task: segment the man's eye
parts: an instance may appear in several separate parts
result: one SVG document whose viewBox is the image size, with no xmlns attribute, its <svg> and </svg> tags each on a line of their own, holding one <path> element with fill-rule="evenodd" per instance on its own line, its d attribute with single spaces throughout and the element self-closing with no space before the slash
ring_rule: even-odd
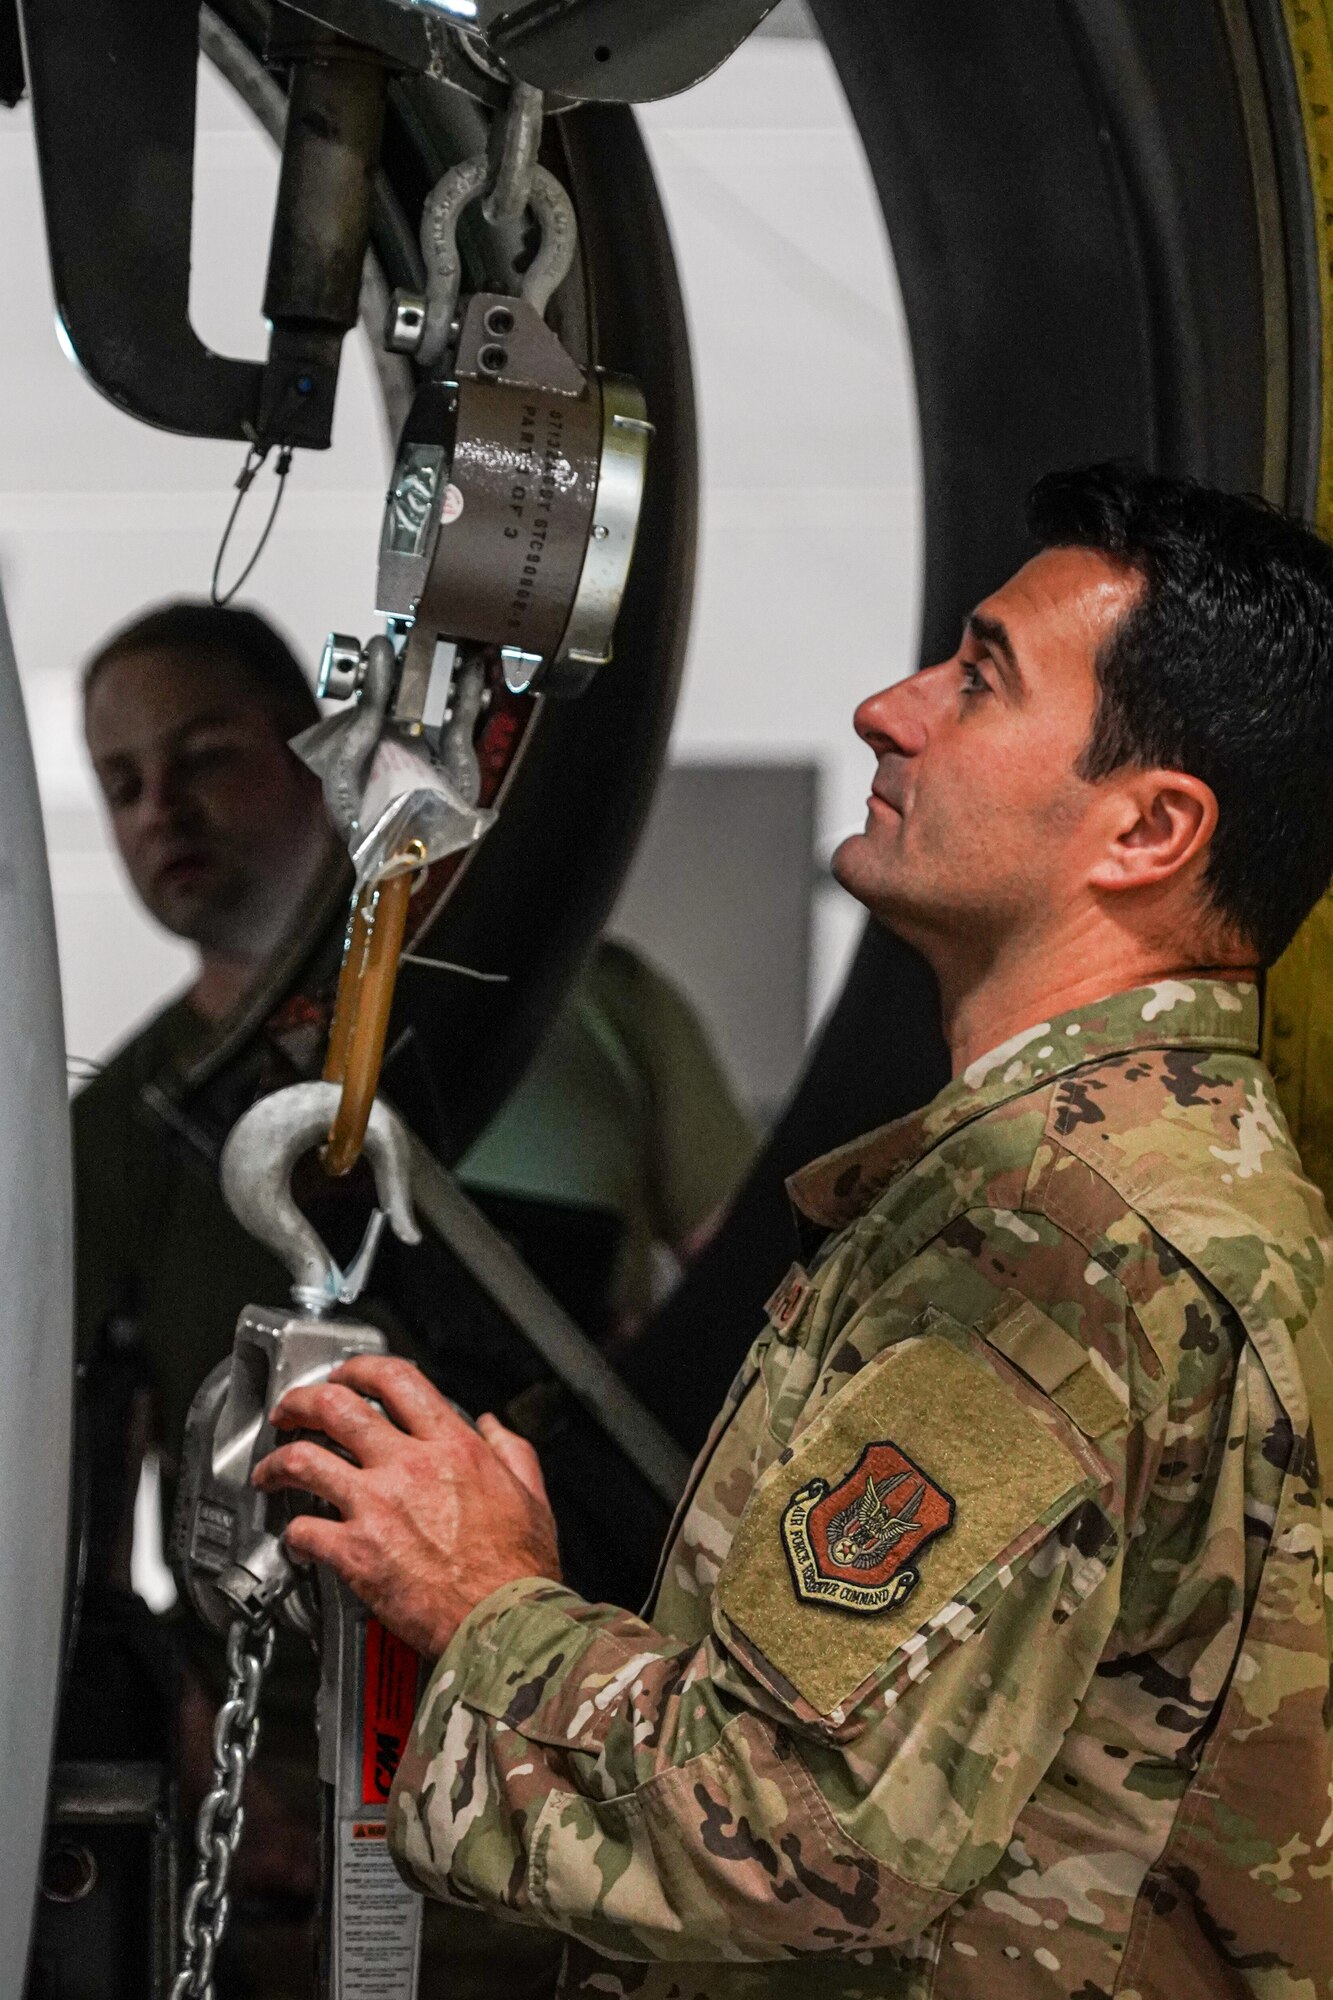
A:
<svg viewBox="0 0 1333 2000">
<path fill-rule="evenodd" d="M 233 745 L 221 743 L 207 743 L 192 747 L 182 752 L 177 760 L 177 770 L 188 775 L 197 775 L 208 772 L 235 760 L 237 752 Z"/>
<path fill-rule="evenodd" d="M 975 695 L 989 691 L 989 685 L 975 663 L 963 660 L 961 664 L 962 683 L 962 693 L 970 695 Z"/>
</svg>

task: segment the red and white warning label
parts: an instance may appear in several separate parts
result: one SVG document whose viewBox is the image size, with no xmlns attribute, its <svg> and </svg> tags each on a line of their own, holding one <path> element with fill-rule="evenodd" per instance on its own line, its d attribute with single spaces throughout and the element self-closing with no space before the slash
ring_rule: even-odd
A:
<svg viewBox="0 0 1333 2000">
<path fill-rule="evenodd" d="M 361 1799 L 365 1805 L 386 1803 L 397 1767 L 407 1743 L 414 1718 L 420 1672 L 420 1657 L 376 1619 L 370 1618 L 366 1625 Z"/>
<path fill-rule="evenodd" d="M 418 1656 L 372 1617 L 365 1622 L 361 1705 L 359 1770 L 354 1760 L 348 1774 L 358 1803 L 338 1821 L 335 1992 L 340 2000 L 416 2000 L 422 1899 L 403 1883 L 389 1853 L 385 1806 L 414 1718 L 421 1666 Z"/>
<path fill-rule="evenodd" d="M 338 2000 L 416 2000 L 422 1900 L 405 1886 L 388 1852 L 386 1822 L 381 1815 L 342 1822 L 339 1829 Z"/>
</svg>

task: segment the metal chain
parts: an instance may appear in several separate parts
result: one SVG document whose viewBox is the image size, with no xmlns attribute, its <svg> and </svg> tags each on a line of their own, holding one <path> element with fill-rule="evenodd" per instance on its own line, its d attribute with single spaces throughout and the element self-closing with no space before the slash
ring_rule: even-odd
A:
<svg viewBox="0 0 1333 2000">
<path fill-rule="evenodd" d="M 274 1635 L 271 1619 L 254 1626 L 239 1618 L 230 1625 L 227 1638 L 228 1690 L 216 1717 L 213 1734 L 214 1784 L 201 1803 L 196 1824 L 197 1869 L 181 1915 L 181 1964 L 170 1989 L 170 2000 L 214 2000 L 214 1961 L 226 1930 L 229 1914 L 228 1877 L 245 1821 L 240 1796 L 259 1738 L 258 1702 L 273 1651 Z"/>
</svg>

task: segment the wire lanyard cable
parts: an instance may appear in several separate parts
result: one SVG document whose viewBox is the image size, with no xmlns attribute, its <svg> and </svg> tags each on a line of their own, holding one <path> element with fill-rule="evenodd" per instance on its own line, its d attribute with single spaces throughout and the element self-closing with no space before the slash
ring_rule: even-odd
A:
<svg viewBox="0 0 1333 2000">
<path fill-rule="evenodd" d="M 230 604 L 252 574 L 264 552 L 275 524 L 284 495 L 293 455 L 292 447 L 284 446 L 279 449 L 275 468 L 276 484 L 273 500 L 265 525 L 251 556 L 239 575 L 224 593 L 220 586 L 222 565 L 243 504 L 259 472 L 267 460 L 271 447 L 253 445 L 248 448 L 244 463 L 235 483 L 236 495 L 215 557 L 210 586 L 210 600 L 215 607 L 222 608 Z"/>
</svg>

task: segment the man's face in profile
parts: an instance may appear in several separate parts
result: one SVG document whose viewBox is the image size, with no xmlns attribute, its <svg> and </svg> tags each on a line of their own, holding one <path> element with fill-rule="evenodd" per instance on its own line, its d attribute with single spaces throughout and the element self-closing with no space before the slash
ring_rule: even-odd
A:
<svg viewBox="0 0 1333 2000">
<path fill-rule="evenodd" d="M 288 749 L 278 717 L 240 669 L 220 660 L 152 650 L 114 657 L 96 674 L 87 701 L 86 736 L 93 765 L 108 807 L 115 840 L 135 888 L 147 908 L 167 929 L 206 948 L 252 954 L 274 946 L 288 907 L 283 883 L 308 877 L 311 844 L 329 839 L 317 782 Z"/>
<path fill-rule="evenodd" d="M 1079 893 L 1097 828 L 1090 817 L 1097 788 L 1079 776 L 1077 766 L 1092 727 L 1097 698 L 1096 655 L 1142 590 L 1137 575 L 1087 550 L 1055 548 L 1036 557 L 976 609 L 955 656 L 871 697 L 858 709 L 854 726 L 878 758 L 865 829 L 842 843 L 833 862 L 837 880 L 891 928 L 924 947 L 937 937 L 986 957 L 1017 934 L 1034 931 Z"/>
</svg>

